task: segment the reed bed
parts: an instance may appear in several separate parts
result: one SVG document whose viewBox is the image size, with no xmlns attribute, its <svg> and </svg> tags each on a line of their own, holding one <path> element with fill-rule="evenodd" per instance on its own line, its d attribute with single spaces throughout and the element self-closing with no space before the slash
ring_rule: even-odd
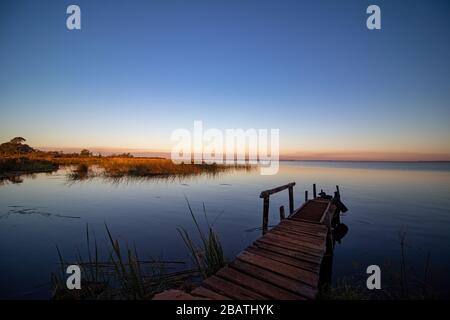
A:
<svg viewBox="0 0 450 320">
<path fill-rule="evenodd" d="M 179 265 L 185 265 L 184 261 L 141 260 L 135 246 L 131 247 L 121 243 L 114 236 L 105 223 L 105 227 L 107 235 L 108 251 L 106 255 L 100 249 L 96 239 L 86 225 L 86 253 L 83 255 L 78 251 L 75 261 L 69 263 L 64 258 L 59 248 L 57 247 L 60 269 L 60 273 L 52 273 L 51 277 L 53 291 L 52 295 L 55 300 L 76 300 L 119 299 L 142 300 L 151 299 L 153 295 L 168 289 L 187 287 L 188 292 L 191 282 L 196 281 L 200 278 L 206 278 L 212 275 L 227 264 L 220 240 L 207 218 L 204 204 L 203 210 L 208 229 L 204 233 L 199 223 L 188 200 L 186 199 L 188 209 L 200 239 L 200 245 L 196 244 L 189 233 L 183 228 L 177 229 L 186 245 L 194 263 L 194 268 L 190 269 L 185 267 L 181 270 L 171 271 L 170 269 Z M 66 269 L 70 264 L 75 264 L 80 267 L 82 275 L 81 290 L 68 290 L 65 281 L 67 276 Z"/>
<path fill-rule="evenodd" d="M 174 265 L 185 263 L 180 261 L 141 260 L 138 255 L 136 247 L 122 244 L 114 238 L 109 228 L 105 225 L 108 238 L 109 249 L 106 255 L 100 251 L 99 245 L 87 226 L 86 233 L 87 252 L 84 256 L 78 252 L 75 262 L 67 262 L 57 246 L 57 251 L 61 268 L 60 273 L 52 273 L 51 277 L 52 283 L 53 299 L 60 300 L 101 300 L 105 299 L 136 300 L 142 300 L 151 299 L 154 294 L 164 290 L 181 286 L 188 279 L 199 274 L 194 270 L 185 270 L 172 272 L 168 270 Z M 68 290 L 65 281 L 67 276 L 65 272 L 67 265 L 75 264 L 80 267 L 82 276 L 81 290 Z"/>
<path fill-rule="evenodd" d="M 28 173 L 51 172 L 56 170 L 61 166 L 70 168 L 74 167 L 68 175 L 68 179 L 72 181 L 83 180 L 96 177 L 100 177 L 112 179 L 133 178 L 184 177 L 204 174 L 211 175 L 215 175 L 224 172 L 235 170 L 245 170 L 249 171 L 253 169 L 251 165 L 243 164 L 224 165 L 218 164 L 208 164 L 204 163 L 200 164 L 176 164 L 169 159 L 155 158 L 136 158 L 128 156 L 121 157 L 117 156 L 110 156 L 106 157 L 96 156 L 83 156 L 76 154 L 70 155 L 52 154 L 44 152 L 34 152 L 29 154 L 17 156 L 4 156 L 0 158 L 0 176 L 6 178 L 12 175 L 16 176 L 22 174 Z"/>
</svg>

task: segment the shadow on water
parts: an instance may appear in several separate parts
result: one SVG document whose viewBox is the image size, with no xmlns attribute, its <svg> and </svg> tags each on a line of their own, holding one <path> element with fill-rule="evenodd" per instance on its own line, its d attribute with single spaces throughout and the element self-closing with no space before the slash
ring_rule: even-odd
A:
<svg viewBox="0 0 450 320">
<path fill-rule="evenodd" d="M 336 243 L 341 244 L 342 239 L 346 236 L 349 230 L 348 226 L 338 220 L 332 230 L 331 235 L 332 233 L 331 240 L 332 241 L 328 241 L 326 252 L 321 266 L 320 273 L 320 287 L 329 287 L 332 282 L 332 277 L 333 261 L 334 251 Z"/>
</svg>

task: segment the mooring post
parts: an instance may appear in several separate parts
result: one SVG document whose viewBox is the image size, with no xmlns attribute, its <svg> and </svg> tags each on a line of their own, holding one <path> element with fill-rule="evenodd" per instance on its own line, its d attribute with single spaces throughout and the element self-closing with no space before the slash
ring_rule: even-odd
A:
<svg viewBox="0 0 450 320">
<path fill-rule="evenodd" d="M 339 191 L 335 191 L 334 193 L 334 197 L 336 201 L 340 200 L 340 196 Z"/>
<path fill-rule="evenodd" d="M 294 210 L 294 206 L 293 191 L 293 185 L 291 185 L 288 190 L 289 192 L 289 209 L 290 215 L 292 214 Z"/>
<path fill-rule="evenodd" d="M 263 204 L 263 219 L 262 232 L 263 236 L 268 230 L 268 225 L 269 207 L 269 197 L 268 195 L 264 197 Z"/>
<path fill-rule="evenodd" d="M 316 185 L 314 182 L 313 187 L 313 198 L 314 200 L 317 196 L 316 191 Z"/>
<path fill-rule="evenodd" d="M 308 190 L 305 190 L 305 202 L 308 201 Z"/>
<path fill-rule="evenodd" d="M 281 205 L 279 209 L 280 213 L 280 221 L 285 219 L 285 210 L 283 205 L 282 206 Z"/>
<path fill-rule="evenodd" d="M 339 187 L 340 186 L 336 185 L 336 190 L 339 196 L 340 196 L 340 192 Z"/>
</svg>

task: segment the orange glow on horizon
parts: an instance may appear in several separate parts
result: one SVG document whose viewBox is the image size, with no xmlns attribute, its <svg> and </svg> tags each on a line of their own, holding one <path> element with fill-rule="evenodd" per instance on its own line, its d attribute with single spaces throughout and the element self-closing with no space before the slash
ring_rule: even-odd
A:
<svg viewBox="0 0 450 320">
<path fill-rule="evenodd" d="M 385 151 L 315 151 L 293 152 L 286 152 L 280 151 L 280 160 L 315 160 L 358 161 L 450 161 L 450 153 L 415 152 L 401 151 L 397 152 Z M 137 156 L 157 156 L 170 157 L 170 150 L 162 150 L 146 148 L 122 148 L 100 147 L 37 147 L 38 150 L 49 151 L 78 152 L 83 149 L 86 148 L 95 153 L 100 153 L 106 155 L 113 153 L 120 153 L 129 152 Z"/>
</svg>

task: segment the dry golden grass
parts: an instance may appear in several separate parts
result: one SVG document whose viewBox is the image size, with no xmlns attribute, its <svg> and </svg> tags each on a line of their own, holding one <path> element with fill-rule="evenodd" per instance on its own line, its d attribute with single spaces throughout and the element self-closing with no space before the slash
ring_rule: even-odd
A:
<svg viewBox="0 0 450 320">
<path fill-rule="evenodd" d="M 251 166 L 238 164 L 232 165 L 204 164 L 176 164 L 168 159 L 157 158 L 109 157 L 70 155 L 56 155 L 44 152 L 33 152 L 35 153 L 17 156 L 9 156 L 0 158 L 0 172 L 8 172 L 11 166 L 1 165 L 14 163 L 14 170 L 18 172 L 42 172 L 42 164 L 45 163 L 50 168 L 54 170 L 61 166 L 76 166 L 69 177 L 73 180 L 81 180 L 97 176 L 101 176 L 115 179 L 129 177 L 169 177 L 208 174 L 214 175 L 223 172 L 233 170 L 251 170 Z"/>
</svg>

